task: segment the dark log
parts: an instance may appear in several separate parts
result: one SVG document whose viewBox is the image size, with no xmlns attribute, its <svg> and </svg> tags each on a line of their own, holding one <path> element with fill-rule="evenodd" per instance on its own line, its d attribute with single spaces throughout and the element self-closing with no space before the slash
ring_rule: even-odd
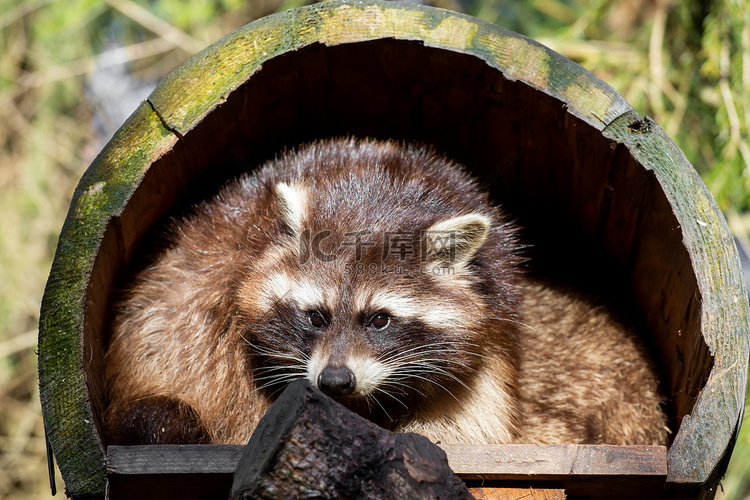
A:
<svg viewBox="0 0 750 500">
<path fill-rule="evenodd" d="M 303 379 L 291 384 L 268 411 L 254 432 L 238 465 L 232 489 L 232 499 L 340 498 L 397 499 L 474 499 L 465 484 L 450 470 L 445 452 L 424 437 L 413 433 L 392 433 L 355 414 L 313 388 Z"/>
</svg>

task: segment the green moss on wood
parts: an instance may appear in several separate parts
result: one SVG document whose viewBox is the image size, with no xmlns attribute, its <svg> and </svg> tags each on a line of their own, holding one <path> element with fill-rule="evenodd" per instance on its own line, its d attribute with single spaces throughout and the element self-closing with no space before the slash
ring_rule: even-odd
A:
<svg viewBox="0 0 750 500">
<path fill-rule="evenodd" d="M 499 27 L 462 14 L 408 4 L 341 0 L 322 3 L 306 8 L 283 12 L 256 21 L 228 35 L 195 56 L 174 72 L 148 98 L 170 128 L 184 135 L 200 122 L 205 115 L 225 101 L 227 95 L 239 87 L 270 58 L 316 43 L 334 45 L 386 38 L 421 40 L 427 46 L 468 53 L 477 56 L 513 80 L 520 80 L 565 102 L 572 113 L 600 130 L 615 119 L 633 108 L 609 86 L 572 61 L 531 40 Z"/>
<path fill-rule="evenodd" d="M 51 273 L 45 291 L 40 315 L 39 348 L 40 395 L 46 428 L 69 494 L 76 496 L 103 496 L 105 483 L 104 452 L 98 437 L 87 397 L 87 388 L 83 368 L 82 344 L 84 303 L 90 274 L 105 227 L 112 217 L 119 214 L 151 163 L 174 145 L 176 137 L 162 126 L 160 121 L 148 104 L 144 103 L 127 121 L 85 173 L 76 190 L 67 219 L 62 230 Z"/>
<path fill-rule="evenodd" d="M 702 299 L 702 329 L 705 341 L 714 359 L 713 369 L 692 415 L 686 416 L 668 454 L 669 483 L 702 483 L 708 480 L 731 438 L 738 430 L 738 417 L 744 405 L 750 337 L 747 290 L 734 242 L 725 220 L 709 191 L 682 152 L 660 127 L 647 118 L 641 121 L 634 113 L 617 121 L 604 131 L 604 135 L 624 144 L 639 163 L 654 172 L 680 225 L 684 243 L 690 255 Z"/>
</svg>

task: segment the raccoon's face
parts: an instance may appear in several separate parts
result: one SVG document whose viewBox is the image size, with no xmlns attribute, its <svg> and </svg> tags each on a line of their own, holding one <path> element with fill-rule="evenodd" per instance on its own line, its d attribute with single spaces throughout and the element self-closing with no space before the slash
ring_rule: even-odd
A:
<svg viewBox="0 0 750 500">
<path fill-rule="evenodd" d="M 400 231 L 401 242 L 421 251 L 384 252 L 394 231 L 374 231 L 358 244 L 352 231 L 307 226 L 298 212 L 304 210 L 304 197 L 287 185 L 276 186 L 290 237 L 264 254 L 256 269 L 237 290 L 240 319 L 252 361 L 256 386 L 271 397 L 296 378 L 306 378 L 323 392 L 370 419 L 386 424 L 427 398 L 458 398 L 471 387 L 472 377 L 483 361 L 486 305 L 478 289 L 471 262 L 490 231 L 491 219 L 477 212 L 448 218 L 409 234 Z M 450 238 L 437 243 L 430 238 Z"/>
</svg>

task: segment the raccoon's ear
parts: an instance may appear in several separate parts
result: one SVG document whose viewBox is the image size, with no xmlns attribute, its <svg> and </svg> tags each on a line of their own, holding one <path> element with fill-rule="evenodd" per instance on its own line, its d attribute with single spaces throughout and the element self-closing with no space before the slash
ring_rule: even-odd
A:
<svg viewBox="0 0 750 500">
<path fill-rule="evenodd" d="M 298 236 L 302 231 L 302 226 L 306 202 L 306 192 L 298 186 L 288 184 L 284 182 L 279 182 L 275 187 L 275 193 L 278 199 L 283 221 L 290 233 L 294 236 Z"/>
<path fill-rule="evenodd" d="M 491 227 L 491 219 L 483 214 L 474 213 L 456 217 L 436 223 L 424 233 L 423 248 L 428 271 L 440 274 L 464 268 L 475 255 L 484 243 Z"/>
</svg>

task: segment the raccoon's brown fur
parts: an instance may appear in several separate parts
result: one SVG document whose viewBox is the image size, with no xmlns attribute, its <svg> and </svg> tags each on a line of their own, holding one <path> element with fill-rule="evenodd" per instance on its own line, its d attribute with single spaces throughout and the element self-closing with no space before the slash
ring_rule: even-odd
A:
<svg viewBox="0 0 750 500">
<path fill-rule="evenodd" d="M 351 409 L 392 430 L 418 432 L 441 443 L 578 443 L 665 444 L 666 434 L 657 375 L 635 332 L 619 323 L 609 312 L 576 295 L 536 283 L 523 275 L 521 249 L 514 228 L 459 167 L 419 147 L 370 140 L 341 139 L 310 144 L 226 185 L 219 194 L 168 225 L 167 248 L 139 273 L 117 303 L 106 361 L 108 405 L 103 420 L 107 444 L 198 442 L 245 443 L 268 406 L 290 380 L 305 377 Z"/>
<path fill-rule="evenodd" d="M 623 322 L 604 305 L 583 294 L 546 283 L 531 281 L 527 284 L 523 306 L 523 316 L 529 327 L 522 330 L 520 353 L 521 360 L 520 395 L 523 418 L 523 443 L 666 444 L 668 433 L 659 381 L 654 365 L 636 330 Z"/>
</svg>

